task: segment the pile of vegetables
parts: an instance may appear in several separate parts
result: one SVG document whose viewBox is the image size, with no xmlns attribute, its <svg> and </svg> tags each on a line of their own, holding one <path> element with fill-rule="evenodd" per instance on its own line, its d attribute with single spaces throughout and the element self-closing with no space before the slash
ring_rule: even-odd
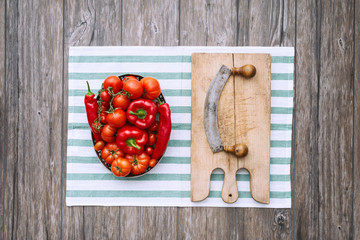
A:
<svg viewBox="0 0 360 240">
<path fill-rule="evenodd" d="M 93 94 L 87 81 L 88 91 L 84 99 L 88 120 L 95 142 L 94 148 L 100 154 L 102 159 L 111 166 L 111 170 L 114 175 L 124 177 L 129 175 L 139 175 L 145 173 L 155 166 L 164 153 L 170 137 L 171 127 L 171 114 L 169 105 L 160 100 L 161 89 L 159 83 L 155 78 L 149 77 L 144 77 L 140 81 L 134 76 L 128 75 L 121 80 L 118 76 L 109 76 L 104 81 L 97 97 Z"/>
</svg>

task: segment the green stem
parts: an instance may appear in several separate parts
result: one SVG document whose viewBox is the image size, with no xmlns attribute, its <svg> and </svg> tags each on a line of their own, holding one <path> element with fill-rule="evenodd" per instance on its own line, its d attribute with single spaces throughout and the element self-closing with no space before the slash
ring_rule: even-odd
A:
<svg viewBox="0 0 360 240">
<path fill-rule="evenodd" d="M 147 112 L 143 109 L 138 109 L 136 112 L 136 113 L 132 111 L 129 111 L 129 114 L 134 115 L 135 115 L 139 118 L 137 119 L 143 119 L 147 116 Z"/>
<path fill-rule="evenodd" d="M 130 138 L 126 140 L 126 142 L 127 146 L 131 147 L 135 147 L 137 149 L 141 149 L 141 147 L 137 145 L 136 140 L 134 138 Z"/>
<path fill-rule="evenodd" d="M 121 172 L 121 168 L 118 166 L 116 166 L 115 169 L 119 171 L 120 172 Z"/>
<path fill-rule="evenodd" d="M 90 96 L 94 94 L 94 93 L 91 92 L 90 87 L 88 81 L 86 81 L 88 89 L 88 91 L 87 95 Z"/>
<path fill-rule="evenodd" d="M 158 101 L 159 105 L 165 104 L 160 100 L 159 96 L 156 100 Z"/>
</svg>

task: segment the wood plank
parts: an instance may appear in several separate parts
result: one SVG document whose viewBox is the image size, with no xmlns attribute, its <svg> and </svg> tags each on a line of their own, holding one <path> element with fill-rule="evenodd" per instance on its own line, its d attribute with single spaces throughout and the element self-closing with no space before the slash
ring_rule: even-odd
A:
<svg viewBox="0 0 360 240">
<path fill-rule="evenodd" d="M 66 153 L 67 131 L 68 81 L 67 77 L 68 67 L 68 51 L 70 46 L 105 45 L 121 45 L 121 2 L 112 0 L 104 1 L 65 1 L 65 8 L 64 13 L 65 17 L 64 22 L 65 45 L 64 52 L 64 81 L 63 85 L 64 91 L 64 100 L 63 109 L 64 113 L 63 124 L 64 129 L 63 134 L 64 156 L 62 162 L 63 173 L 62 177 L 63 185 L 63 197 L 65 200 L 66 192 Z M 106 238 L 113 239 L 118 239 L 120 236 L 120 207 L 66 207 L 64 202 L 62 208 L 63 217 L 62 232 L 63 239 L 102 239 Z"/>
<path fill-rule="evenodd" d="M 7 143 L 10 147 L 6 149 L 6 162 L 5 211 L 6 219 L 4 232 L 5 238 L 25 239 L 30 238 L 60 238 L 61 218 L 61 167 L 57 165 L 60 161 L 61 151 L 61 114 L 61 110 L 62 80 L 62 1 L 52 4 L 45 2 L 37 4 L 30 2 L 24 1 L 20 4 L 11 2 L 7 2 L 6 36 L 7 50 L 6 78 L 12 82 L 6 85 L 7 94 L 6 99 L 6 127 Z M 38 12 L 49 13 L 33 16 L 31 12 Z"/>
<path fill-rule="evenodd" d="M 180 1 L 180 45 L 215 46 L 236 46 L 236 30 L 237 24 L 236 0 L 227 1 L 225 5 L 222 0 L 215 0 L 213 1 Z M 178 224 L 179 228 L 178 235 L 178 239 L 233 239 L 239 231 L 236 224 L 236 217 L 237 209 L 231 208 L 224 209 L 220 208 L 179 208 L 179 219 Z"/>
<path fill-rule="evenodd" d="M 17 23 L 18 13 L 18 4 L 14 1 L 6 1 L 5 30 L 5 38 L 6 46 L 5 53 L 6 57 L 5 68 L 5 79 L 10 79 L 12 84 L 5 84 L 5 102 L 4 115 L 5 119 L 4 124 L 4 136 L 6 137 L 5 141 L 7 146 L 3 152 L 4 160 L 4 187 L 3 191 L 4 195 L 4 231 L 3 233 L 4 239 L 11 239 L 16 238 L 15 234 L 13 230 L 15 227 L 15 216 L 17 213 L 16 200 L 15 200 L 17 192 L 16 193 L 17 181 L 17 169 L 13 166 L 17 166 L 18 158 L 18 137 L 17 137 L 19 117 L 19 95 L 18 58 L 18 27 Z"/>
<path fill-rule="evenodd" d="M 179 25 L 179 8 L 177 1 L 165 0 L 167 1 L 155 0 L 132 0 L 128 1 L 123 1 L 123 7 L 122 44 L 131 46 L 133 45 L 154 46 L 176 46 L 179 42 L 179 33 L 178 29 Z"/>
<path fill-rule="evenodd" d="M 167 1 L 153 0 L 148 1 L 142 0 L 140 1 L 123 1 L 122 40 L 122 45 L 148 45 L 171 46 L 178 45 L 179 7 L 177 1 L 165 0 Z M 173 207 L 121 207 L 120 219 L 121 219 L 120 235 L 121 239 L 175 239 L 177 232 L 177 208 Z M 128 231 L 135 226 L 143 231 Z M 136 17 L 133 16 L 136 12 Z"/>
<path fill-rule="evenodd" d="M 353 11 L 354 1 L 342 1 L 332 3 L 324 0 L 321 4 L 321 21 L 320 30 L 321 38 L 320 47 L 319 86 L 319 133 L 318 137 L 319 157 L 319 235 L 324 238 L 349 239 L 351 235 L 352 211 L 352 154 L 353 120 L 353 37 L 353 21 L 355 16 Z"/>
<path fill-rule="evenodd" d="M 353 207 L 352 214 L 353 212 L 352 227 L 352 238 L 356 239 L 360 238 L 360 228 L 357 226 L 360 221 L 360 150 L 358 146 L 360 146 L 360 80 L 359 82 L 360 76 L 360 1 L 354 1 L 355 16 L 354 49 L 354 79 L 353 77 L 354 85 L 354 90 L 353 88 L 354 96 L 354 119 L 353 117 L 354 125 L 354 142 L 352 147 L 354 152 L 353 161 L 353 203 Z"/>
<path fill-rule="evenodd" d="M 240 0 L 238 7 L 238 26 L 237 43 L 240 47 L 241 45 L 260 46 L 295 46 L 295 1 L 280 1 L 272 0 L 268 1 L 254 0 L 248 1 Z M 266 236 L 270 239 L 289 239 L 292 237 L 293 223 L 293 211 L 290 209 L 237 209 L 238 239 L 260 239 Z M 294 163 L 291 167 L 292 177 L 292 189 L 294 189 Z M 294 202 L 294 193 L 292 196 Z"/>
<path fill-rule="evenodd" d="M 5 143 L 6 141 L 5 130 L 5 126 L 6 119 L 5 114 L 6 110 L 5 105 L 5 93 L 6 95 L 5 88 L 5 73 L 5 55 L 6 49 L 5 40 L 6 36 L 5 31 L 5 1 L 0 1 L 0 33 L 2 33 L 0 37 L 0 49 L 4 49 L 0 53 L 0 112 L 2 113 L 0 116 L 0 122 L 3 123 L 0 127 L 0 142 Z M 0 194 L 1 192 L 0 199 L 0 235 L 4 240 L 4 216 L 5 212 L 4 203 L 5 183 L 4 179 L 5 173 L 5 161 L 6 157 L 5 152 L 5 144 L 0 144 L 0 155 L 1 153 L 0 162 Z"/>
</svg>

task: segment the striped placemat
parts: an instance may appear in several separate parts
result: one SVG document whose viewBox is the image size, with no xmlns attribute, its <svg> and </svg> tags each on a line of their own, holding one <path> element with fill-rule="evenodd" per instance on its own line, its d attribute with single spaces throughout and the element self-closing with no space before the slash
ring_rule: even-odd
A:
<svg viewBox="0 0 360 240">
<path fill-rule="evenodd" d="M 177 206 L 248 207 L 291 208 L 291 179 L 290 175 L 293 97 L 294 47 L 153 47 L 70 47 L 68 75 L 69 87 L 67 160 L 66 197 L 66 206 L 85 205 L 122 206 Z M 244 170 L 240 170 L 237 175 L 239 198 L 237 202 L 230 204 L 224 203 L 221 198 L 221 190 L 224 177 L 221 170 L 215 170 L 211 178 L 211 189 L 209 197 L 201 202 L 190 202 L 190 150 L 191 108 L 191 56 L 193 52 L 266 53 L 271 54 L 271 131 L 270 204 L 261 204 L 256 202 L 251 198 L 248 173 Z M 93 148 L 83 100 L 86 92 L 86 81 L 90 82 L 93 92 L 97 92 L 105 78 L 110 75 L 120 75 L 130 73 L 157 78 L 160 82 L 163 94 L 171 107 L 172 115 L 173 129 L 167 150 L 163 159 L 152 171 L 145 176 L 129 180 L 115 177 L 99 162 Z"/>
</svg>

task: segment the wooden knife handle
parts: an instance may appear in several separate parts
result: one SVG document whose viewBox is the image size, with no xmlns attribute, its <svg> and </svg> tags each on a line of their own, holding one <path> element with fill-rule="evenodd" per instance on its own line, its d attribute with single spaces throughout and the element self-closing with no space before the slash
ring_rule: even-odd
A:
<svg viewBox="0 0 360 240">
<path fill-rule="evenodd" d="M 240 75 L 246 78 L 250 78 L 256 75 L 256 70 L 255 66 L 250 64 L 247 64 L 243 66 L 238 68 L 237 67 L 233 67 L 231 70 L 231 74 L 234 75 Z"/>
<path fill-rule="evenodd" d="M 248 148 L 246 144 L 241 143 L 231 146 L 224 146 L 224 151 L 231 153 L 232 153 L 238 157 L 243 157 L 247 155 L 248 153 Z"/>
</svg>

